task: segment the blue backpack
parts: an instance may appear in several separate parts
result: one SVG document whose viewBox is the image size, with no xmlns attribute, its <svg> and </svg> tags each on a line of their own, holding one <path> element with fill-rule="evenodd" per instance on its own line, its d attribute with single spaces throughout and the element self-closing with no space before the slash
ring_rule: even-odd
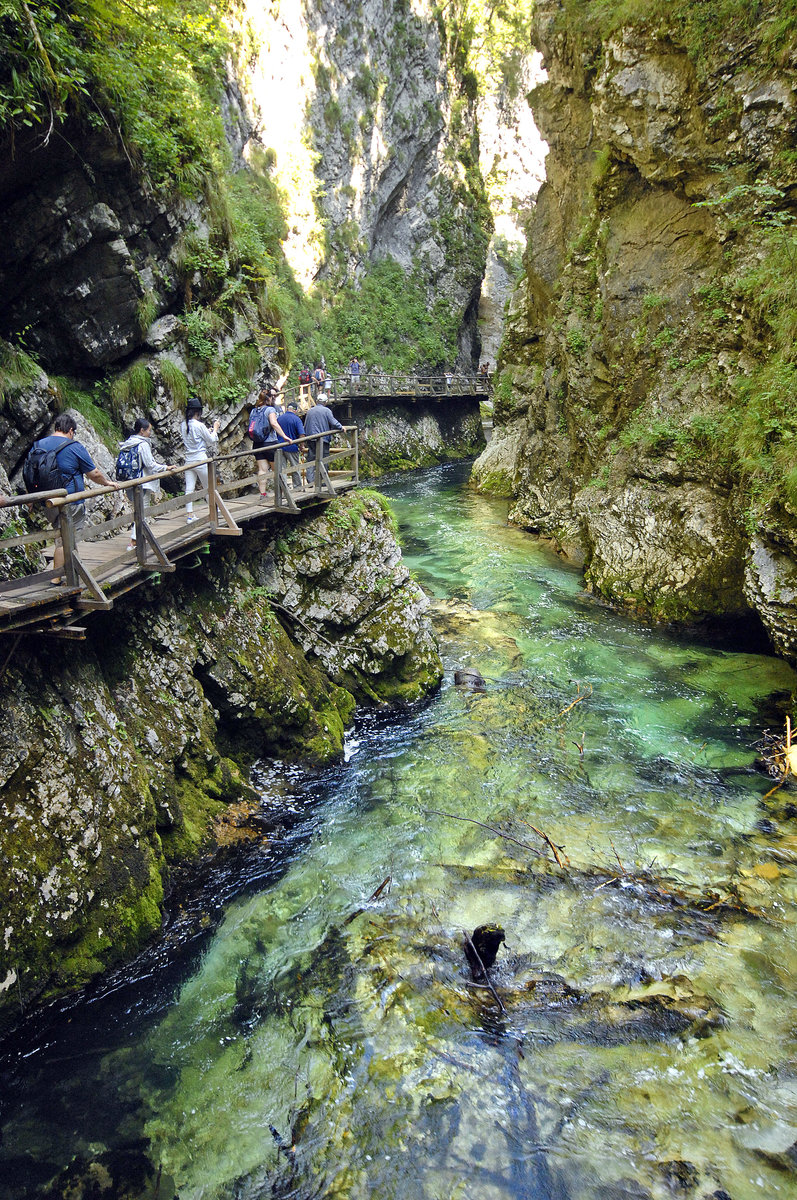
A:
<svg viewBox="0 0 797 1200">
<path fill-rule="evenodd" d="M 120 449 L 115 463 L 115 477 L 117 481 L 124 482 L 143 477 L 143 468 L 140 461 L 138 445 Z"/>
<path fill-rule="evenodd" d="M 250 437 L 261 442 L 278 440 L 276 432 L 271 426 L 269 418 L 271 413 L 276 413 L 274 406 L 264 405 L 253 409 L 250 415 L 250 422 L 248 432 Z"/>
</svg>

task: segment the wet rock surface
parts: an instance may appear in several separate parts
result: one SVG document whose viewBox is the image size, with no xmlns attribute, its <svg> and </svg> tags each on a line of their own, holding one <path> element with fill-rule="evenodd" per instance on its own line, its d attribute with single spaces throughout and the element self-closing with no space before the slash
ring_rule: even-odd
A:
<svg viewBox="0 0 797 1200">
<path fill-rule="evenodd" d="M 797 546 L 794 515 L 787 504 L 762 511 L 744 492 L 744 467 L 718 451 L 717 431 L 737 403 L 738 390 L 766 354 L 765 337 L 739 283 L 760 259 L 761 245 L 754 222 L 734 221 L 717 200 L 716 170 L 777 174 L 784 149 L 794 139 L 794 64 L 759 53 L 754 42 L 729 38 L 717 71 L 701 71 L 676 30 L 639 21 L 594 39 L 556 4 L 537 7 L 536 30 L 549 78 L 530 95 L 534 117 L 549 145 L 547 176 L 531 220 L 527 271 L 509 306 L 493 441 L 475 465 L 473 479 L 480 490 L 511 496 L 510 520 L 547 536 L 585 570 L 589 587 L 614 602 L 662 621 L 690 622 L 705 616 L 758 613 L 778 653 L 794 660 L 797 617 L 794 583 Z"/>
<path fill-rule="evenodd" d="M 393 704 L 418 700 L 436 685 L 442 672 L 422 590 L 409 579 L 381 501 L 354 493 L 314 515 L 296 519 L 288 536 L 253 535 L 241 558 L 218 550 L 200 575 L 181 571 L 163 587 L 134 592 L 135 600 L 89 622 L 87 644 L 77 656 L 72 648 L 25 643 L 10 659 L 1 682 L 5 718 L 0 736 L 0 839 L 9 880 L 0 971 L 0 993 L 8 1010 L 87 979 L 133 953 L 160 924 L 164 887 L 171 865 L 193 859 L 215 841 L 235 839 L 228 807 L 257 797 L 247 780 L 247 767 L 264 754 L 320 762 L 338 754 L 357 701 Z"/>
</svg>

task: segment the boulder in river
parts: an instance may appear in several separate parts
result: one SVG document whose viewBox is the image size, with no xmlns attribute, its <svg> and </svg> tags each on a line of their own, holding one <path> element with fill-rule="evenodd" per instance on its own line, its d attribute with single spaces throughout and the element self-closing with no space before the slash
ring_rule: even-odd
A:
<svg viewBox="0 0 797 1200">
<path fill-rule="evenodd" d="M 464 947 L 466 957 L 470 966 L 473 978 L 476 982 L 485 980 L 487 970 L 494 965 L 500 945 L 506 941 L 504 928 L 495 924 L 485 924 L 476 928 L 470 936 L 466 936 Z"/>
</svg>

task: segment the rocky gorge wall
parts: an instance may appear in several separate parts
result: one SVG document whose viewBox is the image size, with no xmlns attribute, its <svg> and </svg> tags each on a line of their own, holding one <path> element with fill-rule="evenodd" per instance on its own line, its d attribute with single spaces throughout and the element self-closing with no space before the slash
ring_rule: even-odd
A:
<svg viewBox="0 0 797 1200">
<path fill-rule="evenodd" d="M 484 448 L 485 439 L 478 396 L 463 396 L 437 400 L 416 399 L 381 401 L 377 398 L 353 399 L 350 404 L 337 406 L 337 416 L 343 423 L 357 425 L 361 475 L 375 479 L 389 471 L 410 469 L 474 457 Z"/>
<path fill-rule="evenodd" d="M 130 957 L 161 925 L 164 895 L 173 868 L 211 850 L 228 826 L 260 803 L 247 778 L 252 762 L 267 755 L 317 764 L 342 752 L 343 734 L 357 703 L 395 705 L 418 701 L 438 684 L 442 668 L 426 613 L 427 598 L 405 569 L 384 502 L 374 493 L 360 491 L 334 501 L 319 512 L 281 520 L 246 536 L 236 551 L 213 547 L 211 553 L 162 583 L 138 590 L 108 613 L 89 618 L 86 643 L 47 644 L 31 639 L 19 643 L 0 676 L 0 847 L 4 880 L 0 969 L 0 1006 L 7 1021 L 36 1000 L 57 994 Z"/>
<path fill-rule="evenodd" d="M 0 393 L 16 369 L 15 355 L 20 349 L 52 378 L 51 408 L 77 390 L 84 412 L 94 403 L 126 429 L 137 415 L 147 415 L 168 452 L 180 443 L 174 413 L 195 390 L 220 419 L 222 446 L 233 445 L 240 434 L 240 415 L 264 381 L 283 378 L 291 364 L 290 292 L 323 282 L 330 292 L 387 257 L 421 280 L 432 319 L 451 331 L 468 370 L 478 357 L 477 312 L 491 219 L 479 170 L 476 104 L 462 90 L 432 4 L 395 5 L 373 0 L 349 12 L 329 0 L 297 5 L 250 6 L 237 20 L 240 54 L 217 84 L 217 110 L 223 125 L 225 172 L 190 195 L 172 187 L 154 187 L 111 124 L 73 115 L 45 138 L 38 129 L 0 132 L 0 221 L 11 232 L 0 261 L 0 334 L 10 345 L 0 352 Z M 18 463 L 3 464 L 11 475 Z"/>
<path fill-rule="evenodd" d="M 549 146 L 547 177 L 530 224 L 524 281 L 514 295 L 501 357 L 493 440 L 473 471 L 476 485 L 512 497 L 511 520 L 552 538 L 564 553 L 583 563 L 588 586 L 615 602 L 661 620 L 692 621 L 715 615 L 759 614 L 777 651 L 792 658 L 797 654 L 797 512 L 792 496 L 787 446 L 795 420 L 789 377 L 789 352 L 778 340 L 779 316 L 790 313 L 792 242 L 782 233 L 793 217 L 796 62 L 785 41 L 772 48 L 781 6 L 769 5 L 755 28 L 724 27 L 698 45 L 689 4 L 603 29 L 588 21 L 588 5 L 544 3 L 537 6 L 535 38 L 549 77 L 529 98 L 538 125 Z"/>
</svg>

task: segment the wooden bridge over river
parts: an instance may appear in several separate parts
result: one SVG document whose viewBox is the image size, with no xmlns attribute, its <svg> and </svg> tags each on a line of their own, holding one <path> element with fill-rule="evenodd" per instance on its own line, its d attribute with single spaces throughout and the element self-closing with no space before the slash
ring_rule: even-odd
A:
<svg viewBox="0 0 797 1200">
<path fill-rule="evenodd" d="M 332 408 L 338 405 L 347 405 L 347 417 L 351 418 L 352 401 L 386 404 L 393 402 L 441 401 L 456 398 L 473 397 L 484 400 L 490 396 L 492 389 L 492 378 L 486 374 L 468 375 L 452 372 L 436 375 L 411 375 L 371 370 L 358 376 L 344 375 L 336 377 L 329 375 L 323 386 L 314 384 L 293 386 L 281 389 L 281 398 L 285 404 L 293 400 L 298 403 L 312 389 L 313 399 L 322 399 Z"/>
<path fill-rule="evenodd" d="M 359 474 L 357 427 L 346 427 L 323 457 L 324 433 L 299 439 L 307 456 L 300 466 L 301 486 L 292 486 L 293 469 L 278 446 L 269 480 L 273 490 L 262 500 L 252 466 L 255 454 L 249 449 L 207 460 L 208 486 L 189 495 L 163 496 L 158 502 L 145 507 L 144 484 L 182 476 L 190 467 L 182 466 L 113 487 L 100 487 L 69 495 L 64 489 L 9 498 L 3 508 L 45 508 L 57 515 L 56 527 L 0 537 L 0 567 L 4 576 L 19 575 L 0 583 L 0 633 L 49 635 L 75 639 L 86 636 L 80 619 L 93 610 L 110 610 L 116 598 L 145 583 L 176 570 L 180 560 L 202 553 L 214 539 L 240 537 L 245 527 L 258 527 L 274 515 L 295 514 L 323 503 L 358 484 Z M 124 511 L 97 521 L 76 532 L 71 514 L 74 504 L 109 494 L 124 496 Z M 56 574 L 49 561 L 57 534 L 64 547 L 64 568 Z M 135 548 L 128 552 L 131 529 L 135 529 Z M 314 468 L 314 481 L 307 483 L 309 468 Z M 191 520 L 186 511 L 187 503 L 194 505 Z"/>
</svg>

